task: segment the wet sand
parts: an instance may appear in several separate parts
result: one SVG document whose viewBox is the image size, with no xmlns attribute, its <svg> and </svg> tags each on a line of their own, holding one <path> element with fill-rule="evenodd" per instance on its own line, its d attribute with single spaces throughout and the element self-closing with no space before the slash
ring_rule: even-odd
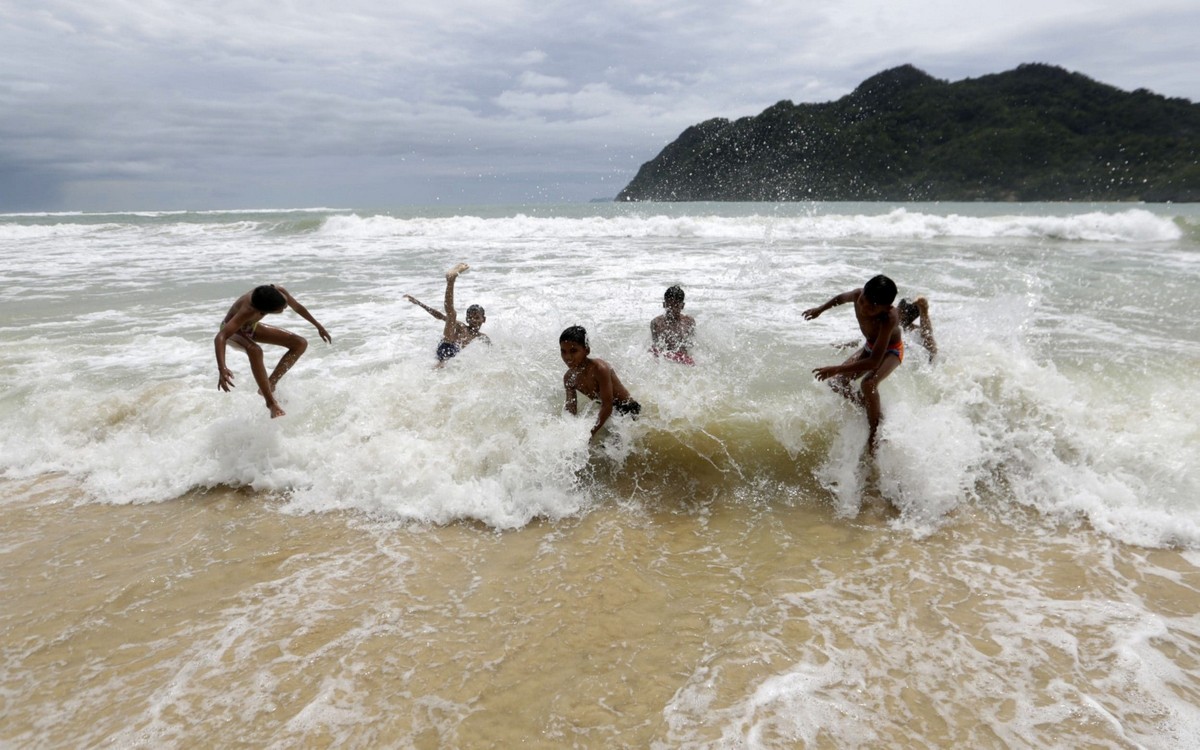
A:
<svg viewBox="0 0 1200 750">
<path fill-rule="evenodd" d="M 0 745 L 18 747 L 334 747 L 1014 747 L 1183 747 L 1200 722 L 1200 563 L 1195 553 L 1128 547 L 1084 528 L 1053 527 L 1039 515 L 999 517 L 985 509 L 966 510 L 925 540 L 889 528 L 887 510 L 872 506 L 854 520 L 837 517 L 826 500 L 773 495 L 767 486 L 750 498 L 602 503 L 580 517 L 501 533 L 480 525 L 408 526 L 355 513 L 286 514 L 279 499 L 243 491 L 215 490 L 153 505 L 107 505 L 84 502 L 68 479 L 1 480 L 0 613 Z"/>
</svg>

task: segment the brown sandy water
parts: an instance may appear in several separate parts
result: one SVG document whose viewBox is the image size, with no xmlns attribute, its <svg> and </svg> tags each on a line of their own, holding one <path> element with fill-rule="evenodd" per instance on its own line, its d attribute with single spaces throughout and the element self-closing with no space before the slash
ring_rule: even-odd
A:
<svg viewBox="0 0 1200 750">
<path fill-rule="evenodd" d="M 628 503 L 600 505 L 578 517 L 500 533 L 471 523 L 417 528 L 355 514 L 287 515 L 276 498 L 225 489 L 142 506 L 88 503 L 67 479 L 0 482 L 4 518 L 0 540 L 0 745 L 7 747 L 820 747 L 1189 747 L 1200 718 L 1200 570 L 1195 553 L 1127 547 L 1084 528 L 1053 528 L 1037 516 L 1000 518 L 981 510 L 963 510 L 945 528 L 923 540 L 891 529 L 879 508 L 845 520 L 817 501 L 771 495 L 701 502 L 666 497 L 653 507 Z"/>
</svg>

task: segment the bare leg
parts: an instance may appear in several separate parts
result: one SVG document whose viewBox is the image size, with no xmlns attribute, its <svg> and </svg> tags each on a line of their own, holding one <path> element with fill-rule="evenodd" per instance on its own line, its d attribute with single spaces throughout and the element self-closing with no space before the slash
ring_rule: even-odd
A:
<svg viewBox="0 0 1200 750">
<path fill-rule="evenodd" d="M 307 342 L 303 337 L 296 336 L 297 341 L 288 347 L 288 351 L 282 356 L 269 378 L 269 382 L 272 390 L 272 392 L 279 381 L 296 363 L 306 350 L 307 346 Z"/>
<path fill-rule="evenodd" d="M 466 263 L 460 263 L 446 272 L 446 286 L 444 296 L 444 304 L 445 322 L 442 340 L 454 343 L 458 338 L 458 328 L 457 315 L 454 300 L 454 288 L 457 277 L 470 268 Z"/>
<path fill-rule="evenodd" d="M 866 408 L 869 426 L 868 450 L 872 456 L 876 447 L 878 427 L 882 416 L 878 384 L 900 365 L 899 358 L 888 354 L 877 370 L 866 375 L 861 382 L 862 402 Z"/>
<path fill-rule="evenodd" d="M 307 341 L 303 337 L 286 330 L 260 324 L 255 332 L 255 339 L 262 343 L 286 347 L 287 349 L 269 376 L 265 377 L 265 384 L 256 378 L 261 392 L 270 402 L 275 400 L 273 394 L 278 383 L 287 372 L 292 368 L 307 349 Z M 280 409 L 280 416 L 284 412 Z"/>
<path fill-rule="evenodd" d="M 259 387 L 259 393 L 263 395 L 267 406 L 271 413 L 272 419 L 285 415 L 284 411 L 278 403 L 274 396 L 272 387 L 265 368 L 263 349 L 257 344 L 249 341 L 247 345 L 242 346 L 248 355 L 253 376 Z"/>
</svg>

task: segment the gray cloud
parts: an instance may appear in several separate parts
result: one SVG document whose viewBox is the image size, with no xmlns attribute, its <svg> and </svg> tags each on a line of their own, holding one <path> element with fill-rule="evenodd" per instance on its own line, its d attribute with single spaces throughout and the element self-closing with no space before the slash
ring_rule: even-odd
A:
<svg viewBox="0 0 1200 750">
<path fill-rule="evenodd" d="M 1125 89 L 1144 87 L 1166 95 L 1200 99 L 1200 68 L 1189 32 L 1200 25 L 1200 7 L 1178 0 L 1148 0 L 1137 5 L 1091 0 L 995 3 L 903 0 L 893 4 L 848 0 L 823 8 L 797 1 L 639 2 L 525 2 L 521 0 L 457 0 L 407 7 L 379 0 L 301 1 L 285 4 L 246 0 L 233 6 L 176 0 L 0 0 L 0 65 L 0 211 L 315 206 L 381 207 L 405 203 L 542 202 L 611 197 L 681 129 L 708 118 L 751 115 L 781 99 L 822 102 L 842 96 L 870 74 L 907 62 L 948 80 L 994 73 L 1033 61 L 1060 65 Z"/>
</svg>

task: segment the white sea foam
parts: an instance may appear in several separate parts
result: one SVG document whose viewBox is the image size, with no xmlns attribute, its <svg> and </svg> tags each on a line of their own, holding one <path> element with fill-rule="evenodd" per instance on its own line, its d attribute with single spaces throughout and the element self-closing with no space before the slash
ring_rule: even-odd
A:
<svg viewBox="0 0 1200 750">
<path fill-rule="evenodd" d="M 750 215 L 621 213 L 607 207 L 593 216 L 405 217 L 333 213 L 303 232 L 278 234 L 276 220 L 240 215 L 96 224 L 59 216 L 53 225 L 1 221 L 0 372 L 8 385 L 0 401 L 0 470 L 10 477 L 60 472 L 79 477 L 93 497 L 104 502 L 159 502 L 198 488 L 233 485 L 279 494 L 298 513 L 346 509 L 429 523 L 470 517 L 503 529 L 578 513 L 613 490 L 596 466 L 642 473 L 639 487 L 706 470 L 751 484 L 782 469 L 757 457 L 782 454 L 823 487 L 843 514 L 855 515 L 865 499 L 880 495 L 902 509 L 897 526 L 925 535 L 966 503 L 1025 505 L 1064 519 L 1084 519 L 1117 538 L 1144 545 L 1200 546 L 1200 484 L 1190 468 L 1200 460 L 1195 370 L 1176 366 L 1200 353 L 1200 333 L 1174 325 L 1171 313 L 1197 294 L 1197 254 L 1171 217 L 1140 209 L 1061 214 L 971 216 L 911 209 L 845 214 Z M 884 387 L 885 419 L 876 469 L 861 461 L 865 420 L 807 373 L 849 355 L 831 345 L 855 337 L 855 324 L 847 307 L 805 323 L 798 314 L 883 269 L 901 281 L 902 294 L 930 296 L 942 358 L 931 367 L 914 341 L 905 364 Z M 310 351 L 280 387 L 287 418 L 269 421 L 240 352 L 229 351 L 239 387 L 229 396 L 215 390 L 211 337 L 230 301 L 255 283 L 284 282 L 334 334 L 329 348 L 293 313 L 267 320 L 310 336 Z M 615 421 L 607 444 L 587 450 L 588 419 L 562 416 L 557 332 L 575 322 L 590 328 L 595 355 L 608 359 L 647 409 L 640 421 Z M 400 298 L 405 292 L 439 306 L 445 268 L 461 259 L 476 266 L 458 284 L 459 304 L 484 303 L 494 346 L 474 345 L 441 371 L 431 369 L 440 323 Z M 682 283 L 701 326 L 694 370 L 648 357 L 648 326 L 669 283 Z"/>
<path fill-rule="evenodd" d="M 487 241 L 548 238 L 685 238 L 757 241 L 833 240 L 850 238 L 915 240 L 941 238 L 1041 238 L 1103 242 L 1167 242 L 1179 239 L 1183 232 L 1171 218 L 1140 209 L 1129 209 L 1116 213 L 1099 212 L 1062 216 L 977 216 L 931 214 L 902 208 L 880 215 L 756 215 L 732 217 L 720 216 L 673 216 L 655 213 L 577 218 L 518 215 L 497 219 L 468 216 L 400 218 L 387 215 L 334 215 L 325 220 L 319 234 L 332 238 L 359 240 L 398 237 L 452 237 Z"/>
</svg>

